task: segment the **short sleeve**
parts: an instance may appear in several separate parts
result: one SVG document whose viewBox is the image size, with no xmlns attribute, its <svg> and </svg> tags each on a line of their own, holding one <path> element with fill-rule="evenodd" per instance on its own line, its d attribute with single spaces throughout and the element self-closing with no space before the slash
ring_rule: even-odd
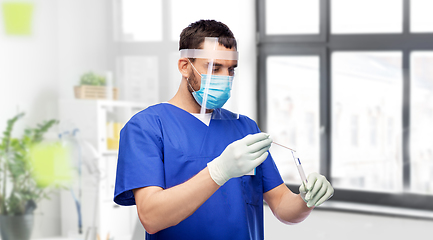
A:
<svg viewBox="0 0 433 240">
<path fill-rule="evenodd" d="M 138 188 L 150 186 L 157 186 L 165 188 L 164 180 L 163 159 L 163 149 L 161 127 L 161 123 L 158 116 L 145 110 L 133 116 L 122 129 L 120 135 L 119 149 L 117 166 L 114 198 L 114 202 L 120 205 L 135 205 L 135 199 L 132 190 Z"/>
<path fill-rule="evenodd" d="M 268 158 L 262 163 L 263 179 L 263 193 L 265 193 L 280 185 L 284 183 L 284 182 L 271 155 L 269 154 Z"/>
</svg>

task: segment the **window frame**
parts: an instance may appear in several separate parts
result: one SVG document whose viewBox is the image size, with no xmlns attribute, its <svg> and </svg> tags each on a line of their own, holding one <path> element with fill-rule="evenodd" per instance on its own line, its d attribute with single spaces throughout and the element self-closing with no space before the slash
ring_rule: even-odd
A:
<svg viewBox="0 0 433 240">
<path fill-rule="evenodd" d="M 402 51 L 403 90 L 402 109 L 402 124 L 401 129 L 402 133 L 403 173 L 403 188 L 408 191 L 410 184 L 410 155 L 409 151 L 410 139 L 410 55 L 412 51 L 433 51 L 433 33 L 410 33 L 410 0 L 403 0 L 403 32 L 396 34 L 330 34 L 331 0 L 321 0 L 320 11 L 320 35 L 276 35 L 266 36 L 265 25 L 266 16 L 265 5 L 265 0 L 256 0 L 257 16 L 257 47 L 258 57 L 257 66 L 258 124 L 262 130 L 266 132 L 266 57 L 273 55 L 320 55 L 320 61 L 320 164 L 320 173 L 332 179 L 330 169 L 332 162 L 331 150 L 332 142 L 331 130 L 332 124 L 331 114 L 332 80 L 331 72 L 332 66 L 331 57 L 334 52 L 347 51 Z M 433 195 L 417 194 L 406 191 L 402 193 L 386 193 L 369 191 L 340 189 L 336 188 L 334 195 L 329 201 L 368 204 L 417 210 L 433 210 Z M 286 185 L 294 192 L 298 192 L 298 185 Z"/>
</svg>

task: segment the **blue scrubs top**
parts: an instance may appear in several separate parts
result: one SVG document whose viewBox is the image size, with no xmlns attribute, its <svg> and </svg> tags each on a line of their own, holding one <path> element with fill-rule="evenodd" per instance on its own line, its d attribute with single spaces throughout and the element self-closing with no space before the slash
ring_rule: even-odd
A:
<svg viewBox="0 0 433 240">
<path fill-rule="evenodd" d="M 162 103 L 150 107 L 138 113 L 131 118 L 121 131 L 114 198 L 115 203 L 122 205 L 134 205 L 135 201 L 132 189 L 150 186 L 158 186 L 166 189 L 185 182 L 207 166 L 207 163 L 219 156 L 229 144 L 246 136 L 260 131 L 256 123 L 247 117 L 240 115 L 239 119 L 229 120 L 222 120 L 212 119 L 208 126 L 191 114 L 169 103 Z M 247 175 L 229 180 L 222 186 L 201 206 L 190 216 L 178 224 L 151 235 L 146 232 L 146 239 L 237 239 L 264 239 L 263 210 L 263 193 L 268 191 L 284 183 L 273 160 L 270 155 L 256 170 L 256 175 Z"/>
</svg>

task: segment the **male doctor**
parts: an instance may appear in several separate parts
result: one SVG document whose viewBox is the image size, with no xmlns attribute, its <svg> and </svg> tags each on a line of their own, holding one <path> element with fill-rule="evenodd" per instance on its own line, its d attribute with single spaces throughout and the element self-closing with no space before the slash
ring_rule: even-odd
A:
<svg viewBox="0 0 433 240">
<path fill-rule="evenodd" d="M 334 191 L 331 185 L 323 175 L 313 173 L 308 176 L 308 185 L 299 187 L 302 194 L 294 194 L 284 183 L 268 150 L 273 142 L 269 135 L 260 131 L 256 123 L 248 117 L 236 114 L 222 108 L 225 102 L 229 99 L 238 59 L 237 45 L 232 32 L 225 24 L 212 20 L 201 20 L 191 24 L 181 32 L 179 44 L 180 58 L 177 64 L 182 77 L 178 91 L 172 99 L 165 103 L 153 105 L 133 116 L 121 131 L 114 201 L 121 205 L 136 205 L 139 218 L 146 231 L 146 239 L 264 239 L 263 208 L 264 199 L 274 214 L 282 223 L 293 224 L 303 221 L 313 209 L 331 197 Z"/>
</svg>

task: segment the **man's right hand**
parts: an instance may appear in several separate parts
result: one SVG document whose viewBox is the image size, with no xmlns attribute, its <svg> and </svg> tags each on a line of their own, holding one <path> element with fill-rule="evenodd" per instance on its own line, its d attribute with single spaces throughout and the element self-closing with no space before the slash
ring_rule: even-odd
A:
<svg viewBox="0 0 433 240">
<path fill-rule="evenodd" d="M 258 134 L 247 135 L 247 136 L 228 145 L 221 155 L 207 164 L 212 179 L 219 185 L 221 186 L 229 179 L 242 176 L 250 172 L 267 158 L 268 154 L 267 150 L 271 147 L 272 140 L 267 133 L 256 133 Z"/>
</svg>

